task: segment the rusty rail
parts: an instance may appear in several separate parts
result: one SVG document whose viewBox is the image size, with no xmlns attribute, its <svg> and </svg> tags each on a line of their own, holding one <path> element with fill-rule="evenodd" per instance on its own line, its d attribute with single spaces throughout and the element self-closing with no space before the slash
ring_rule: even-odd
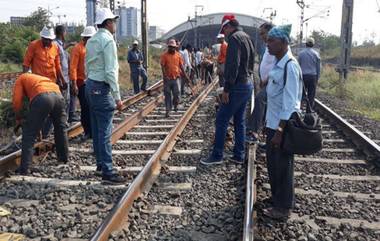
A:
<svg viewBox="0 0 380 241">
<path fill-rule="evenodd" d="M 316 98 L 315 103 L 315 109 L 324 117 L 330 120 L 332 123 L 337 125 L 343 132 L 346 136 L 350 137 L 352 142 L 356 145 L 358 149 L 362 150 L 367 156 L 371 160 L 378 166 L 380 167 L 380 146 L 378 145 L 372 140 L 363 133 L 356 128 L 345 120 L 331 109 L 318 100 Z"/>
<path fill-rule="evenodd" d="M 8 80 L 17 78 L 17 77 L 23 73 L 24 72 L 9 72 L 5 73 L 0 73 L 0 81 Z"/>
<path fill-rule="evenodd" d="M 124 225 L 128 218 L 128 214 L 132 207 L 134 201 L 145 191 L 149 190 L 154 181 L 160 173 L 161 165 L 161 160 L 165 161 L 169 156 L 177 140 L 177 138 L 182 132 L 202 101 L 204 100 L 217 83 L 215 79 L 194 101 L 183 116 L 176 125 L 170 132 L 142 170 L 134 180 L 122 197 L 115 205 L 90 239 L 92 241 L 106 241 L 111 233 L 117 230 Z"/>
<path fill-rule="evenodd" d="M 4 175 L 7 171 L 14 170 L 20 165 L 21 161 L 21 150 L 12 153 L 0 159 L 0 177 Z M 161 80 L 155 84 L 151 86 L 148 90 L 144 92 L 140 92 L 140 93 L 130 97 L 123 101 L 123 110 L 147 96 L 159 91 L 160 91 L 163 85 L 163 81 Z M 54 148 L 54 146 L 51 142 L 42 141 L 35 144 L 34 147 L 37 154 L 45 152 Z M 82 133 L 83 129 L 80 123 L 77 123 L 69 128 L 68 129 L 68 137 L 72 138 Z M 122 131 L 128 130 L 127 128 L 122 129 L 119 125 L 114 131 L 115 134 L 119 136 Z M 140 111 L 134 114 L 140 118 L 142 114 L 143 115 L 147 113 L 147 111 L 143 112 Z M 121 125 L 128 123 L 126 119 Z M 129 121 L 132 121 L 132 119 L 128 118 Z"/>
</svg>

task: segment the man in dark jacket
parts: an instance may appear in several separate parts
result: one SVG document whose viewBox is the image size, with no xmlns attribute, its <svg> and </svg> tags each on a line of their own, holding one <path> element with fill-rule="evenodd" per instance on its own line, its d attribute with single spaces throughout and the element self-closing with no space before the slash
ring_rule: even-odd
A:
<svg viewBox="0 0 380 241">
<path fill-rule="evenodd" d="M 233 116 L 235 135 L 235 144 L 231 161 L 241 164 L 244 160 L 245 156 L 244 144 L 245 132 L 245 111 L 247 103 L 252 95 L 253 85 L 252 77 L 254 64 L 254 47 L 250 38 L 240 27 L 238 22 L 233 15 L 224 15 L 222 22 L 221 32 L 225 34 L 228 38 L 228 45 L 226 58 L 224 75 L 225 81 L 224 89 L 221 95 L 222 103 L 217 113 L 216 120 L 216 125 L 215 142 L 213 150 L 211 154 L 207 160 L 202 160 L 201 163 L 205 165 L 210 165 L 222 163 L 225 138 L 229 121 Z"/>
</svg>

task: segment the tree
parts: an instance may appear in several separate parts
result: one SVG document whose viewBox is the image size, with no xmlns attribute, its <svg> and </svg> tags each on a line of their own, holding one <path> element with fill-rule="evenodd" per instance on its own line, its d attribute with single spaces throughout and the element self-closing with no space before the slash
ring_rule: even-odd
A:
<svg viewBox="0 0 380 241">
<path fill-rule="evenodd" d="M 49 25 L 50 21 L 49 20 L 49 15 L 48 10 L 41 7 L 37 7 L 39 8 L 35 11 L 29 16 L 27 18 L 24 24 L 25 26 L 29 26 L 34 28 L 36 30 L 40 31 L 45 25 Z"/>
<path fill-rule="evenodd" d="M 314 30 L 311 35 L 311 37 L 313 37 L 315 41 L 316 45 L 320 46 L 321 51 L 326 51 L 334 49 L 339 47 L 340 45 L 340 40 L 339 36 L 334 35 L 329 33 L 324 32 L 323 30 L 319 31 L 316 31 Z"/>
</svg>

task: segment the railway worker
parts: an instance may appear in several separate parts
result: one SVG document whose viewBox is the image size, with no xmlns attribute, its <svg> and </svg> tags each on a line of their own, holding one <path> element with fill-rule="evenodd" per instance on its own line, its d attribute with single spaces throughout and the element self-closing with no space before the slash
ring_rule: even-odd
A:
<svg viewBox="0 0 380 241">
<path fill-rule="evenodd" d="M 305 87 L 310 105 L 312 109 L 314 106 L 314 99 L 315 97 L 317 84 L 320 77 L 320 55 L 313 47 L 315 44 L 315 40 L 312 38 L 308 38 L 306 42 L 306 48 L 300 52 L 298 56 L 298 60 L 302 70 L 302 74 Z M 308 111 L 312 111 L 309 108 Z"/>
<path fill-rule="evenodd" d="M 224 73 L 225 83 L 221 98 L 222 103 L 216 115 L 216 128 L 214 146 L 211 154 L 207 159 L 200 162 L 205 165 L 212 165 L 222 163 L 225 139 L 228 125 L 232 116 L 234 118 L 235 144 L 231 161 L 240 164 L 244 162 L 245 156 L 245 144 L 244 140 L 245 136 L 245 111 L 247 103 L 252 95 L 253 85 L 253 81 L 252 77 L 254 64 L 254 46 L 249 36 L 240 28 L 239 23 L 233 15 L 225 15 L 222 20 L 222 25 L 221 30 L 228 38 L 228 45 Z"/>
<path fill-rule="evenodd" d="M 227 43 L 225 40 L 225 35 L 220 33 L 220 34 L 217 35 L 218 43 L 220 43 L 220 50 L 217 58 L 218 68 L 219 83 L 220 87 L 223 87 L 224 85 L 224 68 L 226 57 L 228 44 Z"/>
<path fill-rule="evenodd" d="M 86 50 L 85 66 L 87 77 L 85 88 L 86 96 L 89 105 L 92 133 L 93 147 L 96 158 L 97 172 L 102 172 L 102 177 L 103 181 L 113 183 L 123 183 L 127 180 L 118 174 L 113 168 L 112 157 L 112 148 L 110 140 L 112 132 L 112 125 L 113 115 L 115 108 L 121 111 L 123 106 L 120 95 L 118 80 L 118 72 L 119 68 L 116 44 L 112 35 L 116 32 L 116 19 L 120 16 L 116 16 L 107 8 L 99 8 L 96 12 L 96 24 L 99 29 L 97 33 L 87 41 Z"/>
<path fill-rule="evenodd" d="M 265 215 L 275 219 L 283 219 L 288 217 L 294 205 L 294 187 L 293 178 L 294 172 L 293 168 L 294 156 L 285 152 L 281 149 L 281 145 L 285 126 L 292 113 L 300 110 L 302 95 L 302 87 L 301 70 L 297 60 L 295 60 L 288 47 L 290 40 L 291 25 L 285 25 L 272 28 L 268 34 L 267 45 L 269 54 L 274 55 L 277 61 L 275 65 L 270 72 L 268 83 L 266 88 L 267 93 L 266 130 L 267 137 L 266 142 L 266 150 L 267 166 L 271 190 L 273 207 L 263 210 Z M 286 83 L 284 83 L 285 66 L 286 68 Z"/>
<path fill-rule="evenodd" d="M 18 77 L 15 83 L 13 93 L 13 107 L 16 114 L 16 126 L 20 126 L 22 121 L 20 115 L 23 105 L 23 101 L 24 97 L 28 97 L 30 105 L 28 113 L 22 129 L 22 144 L 21 165 L 16 171 L 17 174 L 26 175 L 29 173 L 29 166 L 32 162 L 35 139 L 42 128 L 45 120 L 49 115 L 52 120 L 54 127 L 54 135 L 57 157 L 58 161 L 66 163 L 68 160 L 68 142 L 66 128 L 66 120 L 67 116 L 65 110 L 65 101 L 60 91 L 59 87 L 56 83 L 52 82 L 50 78 L 30 73 L 24 73 Z"/>
<path fill-rule="evenodd" d="M 128 51 L 128 55 L 127 59 L 130 67 L 131 76 L 131 80 L 133 84 L 134 93 L 136 94 L 140 92 L 139 79 L 141 75 L 142 80 L 141 89 L 142 91 L 146 91 L 147 85 L 147 81 L 148 79 L 146 70 L 143 65 L 142 65 L 144 61 L 144 57 L 141 51 L 139 50 L 138 46 L 138 42 L 136 39 L 133 43 L 133 47 Z"/>
<path fill-rule="evenodd" d="M 254 103 L 255 105 L 252 113 L 248 116 L 247 129 L 248 135 L 247 133 L 246 141 L 250 143 L 258 143 L 258 134 L 262 129 L 264 125 L 266 105 L 267 100 L 266 87 L 268 80 L 270 70 L 272 69 L 276 62 L 275 56 L 269 54 L 267 46 L 265 49 L 259 65 L 259 74 L 260 80 L 259 84 L 260 90 L 256 94 Z M 263 24 L 259 27 L 259 31 L 260 37 L 264 43 L 267 43 L 267 36 L 269 31 L 273 28 L 273 24 L 268 22 Z"/>
<path fill-rule="evenodd" d="M 180 54 L 177 50 L 176 52 L 177 44 L 174 39 L 170 39 L 168 43 L 168 47 L 167 51 L 162 54 L 160 58 L 160 62 L 161 66 L 164 83 L 164 90 L 166 113 L 166 117 L 169 117 L 170 112 L 174 106 L 174 111 L 177 111 L 177 107 L 179 100 L 179 89 L 178 82 L 181 75 L 186 79 L 188 84 L 192 87 L 190 80 L 184 68 L 184 63 Z"/>
<path fill-rule="evenodd" d="M 59 47 L 52 41 L 56 38 L 53 28 L 49 28 L 45 26 L 40 33 L 41 40 L 32 41 L 29 45 L 25 54 L 23 64 L 23 72 L 26 73 L 31 69 L 31 72 L 38 75 L 44 76 L 48 78 L 59 85 L 61 90 L 67 89 L 67 85 L 61 69 L 60 57 L 59 52 Z"/>
<path fill-rule="evenodd" d="M 81 108 L 81 114 L 80 119 L 84 132 L 82 139 L 83 140 L 91 139 L 92 136 L 91 131 L 91 126 L 90 113 L 89 106 L 86 99 L 85 92 L 86 79 L 85 66 L 86 47 L 87 41 L 97 32 L 93 26 L 87 26 L 81 34 L 82 40 L 74 46 L 71 52 L 70 59 L 70 73 L 71 87 L 73 96 L 77 96 L 79 100 Z"/>
</svg>

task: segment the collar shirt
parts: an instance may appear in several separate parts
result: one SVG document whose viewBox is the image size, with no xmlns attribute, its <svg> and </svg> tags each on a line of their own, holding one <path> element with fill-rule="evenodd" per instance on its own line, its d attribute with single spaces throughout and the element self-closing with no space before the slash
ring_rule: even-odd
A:
<svg viewBox="0 0 380 241">
<path fill-rule="evenodd" d="M 244 32 L 240 29 L 238 29 L 231 34 L 228 39 L 228 45 L 226 57 L 224 77 L 225 81 L 224 91 L 228 92 L 232 89 L 234 85 L 240 82 L 246 83 L 250 77 L 253 73 L 254 69 L 254 57 L 255 57 L 253 44 L 249 36 Z"/>
<path fill-rule="evenodd" d="M 276 57 L 272 55 L 269 54 L 268 49 L 266 46 L 262 59 L 260 63 L 259 69 L 260 79 L 262 81 L 266 81 L 268 80 L 270 69 L 271 71 L 276 62 Z"/>
<path fill-rule="evenodd" d="M 137 70 L 142 65 L 139 63 L 132 63 L 129 61 L 134 61 L 138 60 L 140 61 L 144 61 L 144 59 L 141 51 L 137 49 L 136 50 L 132 49 L 128 51 L 128 55 L 127 59 L 129 63 L 131 70 Z"/>
<path fill-rule="evenodd" d="M 165 72 L 165 76 L 162 77 L 165 79 L 173 80 L 179 78 L 181 74 L 181 67 L 184 64 L 183 59 L 180 54 L 181 53 L 176 52 L 173 54 L 171 54 L 167 51 L 161 55 L 160 59 L 160 63 Z"/>
<path fill-rule="evenodd" d="M 190 68 L 191 66 L 190 60 L 190 56 L 188 50 L 186 49 L 184 50 L 183 50 L 181 54 L 183 58 L 184 62 L 184 67 L 186 68 Z"/>
<path fill-rule="evenodd" d="M 26 53 L 24 57 L 23 65 L 31 69 L 32 73 L 47 77 L 54 82 L 57 80 L 57 72 L 61 71 L 60 62 L 60 57 L 59 50 L 57 44 L 53 43 L 50 47 L 44 47 L 41 40 L 35 40 L 30 43 L 27 49 Z"/>
<path fill-rule="evenodd" d="M 77 84 L 78 87 L 82 86 L 84 83 L 85 78 L 86 80 L 85 69 L 85 61 L 86 49 L 83 41 L 80 41 L 79 43 L 74 46 L 71 52 L 70 59 L 70 79 L 72 80 L 76 80 Z"/>
<path fill-rule="evenodd" d="M 280 120 L 288 120 L 293 112 L 300 111 L 300 106 L 301 102 L 303 85 L 301 77 L 302 73 L 298 63 L 291 55 L 290 50 L 286 53 L 283 58 L 277 62 L 269 73 L 269 81 L 266 88 L 267 96 L 266 127 L 275 130 L 278 128 Z M 294 59 L 287 64 L 287 75 L 286 83 L 284 86 L 284 69 L 286 62 L 290 59 Z"/>
<path fill-rule="evenodd" d="M 120 100 L 120 93 L 118 81 L 119 68 L 116 44 L 111 33 L 108 30 L 101 28 L 94 36 L 89 39 L 86 45 L 86 57 L 85 64 L 88 78 L 100 82 L 105 82 L 110 86 L 112 94 L 115 100 Z"/>
<path fill-rule="evenodd" d="M 60 60 L 61 67 L 62 73 L 65 79 L 66 83 L 70 82 L 69 81 L 69 57 L 68 53 L 64 50 L 64 45 L 63 41 L 59 39 L 55 39 L 54 41 L 57 45 L 59 50 Z"/>
<path fill-rule="evenodd" d="M 316 75 L 318 80 L 319 79 L 320 73 L 320 57 L 319 53 L 312 48 L 308 47 L 305 47 L 307 48 L 303 50 L 299 53 L 298 60 L 298 61 L 302 70 L 303 75 Z"/>
</svg>

